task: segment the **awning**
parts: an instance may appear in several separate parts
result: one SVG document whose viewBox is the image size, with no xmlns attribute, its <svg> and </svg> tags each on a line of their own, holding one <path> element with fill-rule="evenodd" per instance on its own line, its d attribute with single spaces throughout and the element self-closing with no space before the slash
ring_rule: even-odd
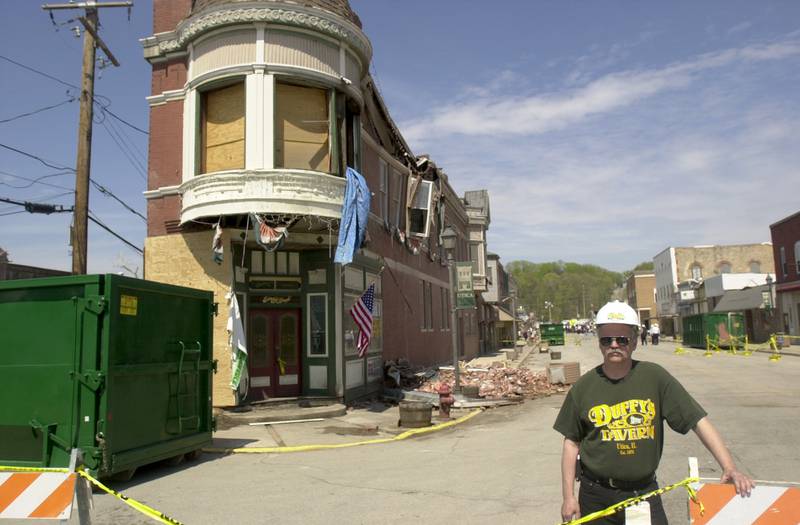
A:
<svg viewBox="0 0 800 525">
<path fill-rule="evenodd" d="M 503 322 L 513 322 L 513 316 L 509 313 L 503 309 L 497 306 L 493 306 L 493 307 L 497 313 L 498 317 L 498 321 Z"/>
<path fill-rule="evenodd" d="M 740 290 L 734 290 L 726 291 L 720 301 L 714 309 L 714 312 L 735 312 L 756 309 L 761 309 L 765 307 L 765 300 L 766 296 L 769 292 L 769 287 L 765 285 L 761 286 Z"/>
</svg>

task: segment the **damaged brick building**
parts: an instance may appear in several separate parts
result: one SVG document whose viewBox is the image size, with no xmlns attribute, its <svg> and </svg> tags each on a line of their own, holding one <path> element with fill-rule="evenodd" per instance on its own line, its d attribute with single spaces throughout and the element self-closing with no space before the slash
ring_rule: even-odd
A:
<svg viewBox="0 0 800 525">
<path fill-rule="evenodd" d="M 145 245 L 145 278 L 212 290 L 221 310 L 214 324 L 214 355 L 219 364 L 214 386 L 214 404 L 220 406 L 269 397 L 326 396 L 349 400 L 375 392 L 381 387 L 384 360 L 405 358 L 415 365 L 435 365 L 452 359 L 451 330 L 457 330 L 463 357 L 478 355 L 484 306 L 480 294 L 485 288 L 485 231 L 488 227 L 488 196 L 476 207 L 487 210 L 485 218 L 455 193 L 445 173 L 428 157 L 414 155 L 392 119 L 370 75 L 371 45 L 347 0 L 264 1 L 208 0 L 154 0 L 153 35 L 142 40 L 145 57 L 152 65 L 147 203 L 148 227 Z M 346 186 L 345 172 L 349 166 L 363 174 L 372 195 L 365 245 L 346 266 L 333 263 Z M 457 327 L 451 326 L 448 269 L 440 235 L 448 225 L 459 235 L 455 260 L 474 262 L 477 309 L 459 311 Z M 241 396 L 231 390 L 231 355 L 226 329 L 225 296 L 231 289 L 239 304 L 247 336 L 249 384 Z M 360 358 L 355 346 L 357 327 L 347 311 L 373 282 L 375 286 L 373 337 L 368 353 Z M 254 240 L 256 222 L 278 237 L 268 250 Z M 212 258 L 212 241 L 220 230 L 222 260 Z"/>
</svg>

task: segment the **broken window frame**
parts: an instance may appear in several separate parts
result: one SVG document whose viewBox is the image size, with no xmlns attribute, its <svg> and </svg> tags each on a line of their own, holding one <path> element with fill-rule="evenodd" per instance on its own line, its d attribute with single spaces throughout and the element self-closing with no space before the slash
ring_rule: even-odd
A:
<svg viewBox="0 0 800 525">
<path fill-rule="evenodd" d="M 379 156 L 379 190 L 378 199 L 376 199 L 379 213 L 377 214 L 383 222 L 385 227 L 389 225 L 389 212 L 388 208 L 389 204 L 389 163 L 384 159 Z"/>
<path fill-rule="evenodd" d="M 800 277 L 800 241 L 796 241 L 794 245 L 795 267 L 796 275 Z"/>
<path fill-rule="evenodd" d="M 390 180 L 395 182 L 390 187 L 390 199 L 394 206 L 394 212 L 393 217 L 394 225 L 398 228 L 402 228 L 402 216 L 403 196 L 405 192 L 402 190 L 407 186 L 404 184 L 405 178 L 402 172 L 392 167 L 390 171 L 391 175 Z"/>
<path fill-rule="evenodd" d="M 430 218 L 432 198 L 434 191 L 433 182 L 426 180 L 420 180 L 407 207 L 407 235 L 423 239 L 427 238 L 430 233 L 430 226 L 431 222 Z M 417 231 L 411 230 L 415 223 L 412 219 L 412 211 L 417 210 L 424 212 L 424 216 L 420 222 L 423 226 L 423 231 Z M 417 204 L 420 199 L 420 193 L 424 187 L 427 191 L 426 202 Z"/>
</svg>

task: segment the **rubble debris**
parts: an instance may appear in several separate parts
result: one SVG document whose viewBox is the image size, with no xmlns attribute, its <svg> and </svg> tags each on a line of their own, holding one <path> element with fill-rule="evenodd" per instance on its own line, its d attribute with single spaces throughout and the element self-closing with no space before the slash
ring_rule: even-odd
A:
<svg viewBox="0 0 800 525">
<path fill-rule="evenodd" d="M 384 376 L 385 386 L 389 388 L 415 388 L 419 386 L 424 382 L 429 380 L 436 375 L 436 371 L 431 369 L 413 369 L 408 361 L 403 358 L 384 362 Z"/>
<path fill-rule="evenodd" d="M 545 372 L 534 372 L 526 368 L 508 368 L 504 366 L 494 365 L 488 369 L 472 369 L 464 367 L 460 373 L 460 382 L 462 386 L 469 385 L 478 387 L 478 396 L 485 399 L 496 400 L 504 399 L 511 400 L 538 398 L 565 391 L 563 385 L 552 385 Z M 452 388 L 454 384 L 454 372 L 451 366 L 449 370 L 443 367 L 439 371 L 438 377 L 429 379 L 418 387 L 416 391 L 435 393 L 442 383 L 446 383 Z"/>
</svg>

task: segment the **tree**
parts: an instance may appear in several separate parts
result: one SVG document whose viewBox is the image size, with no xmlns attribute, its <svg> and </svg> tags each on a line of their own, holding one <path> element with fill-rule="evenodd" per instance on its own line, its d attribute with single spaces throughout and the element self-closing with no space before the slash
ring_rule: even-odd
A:
<svg viewBox="0 0 800 525">
<path fill-rule="evenodd" d="M 545 300 L 553 303 L 552 311 L 553 319 L 590 318 L 594 310 L 609 300 L 614 289 L 622 285 L 623 275 L 597 266 L 559 261 L 554 262 L 536 263 L 525 261 L 513 261 L 506 266 L 506 270 L 513 276 L 518 286 L 518 304 L 525 306 L 528 310 L 536 313 L 539 319 L 546 318 Z"/>
</svg>

